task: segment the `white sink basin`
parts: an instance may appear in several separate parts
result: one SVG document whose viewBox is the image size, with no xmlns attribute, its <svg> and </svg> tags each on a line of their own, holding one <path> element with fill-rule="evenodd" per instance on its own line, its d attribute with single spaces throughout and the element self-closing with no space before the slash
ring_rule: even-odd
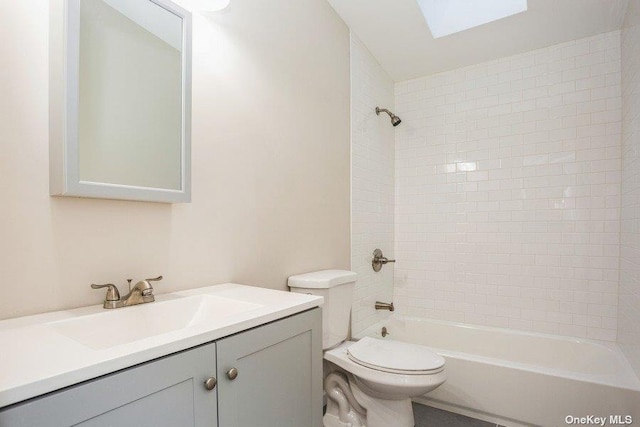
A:
<svg viewBox="0 0 640 427">
<path fill-rule="evenodd" d="M 320 306 L 323 302 L 321 297 L 228 283 L 157 295 L 155 302 L 124 308 L 104 310 L 102 304 L 0 321 L 0 358 L 2 365 L 0 372 L 0 408 L 155 359 L 204 344 Z"/>
<path fill-rule="evenodd" d="M 191 327 L 213 322 L 222 318 L 259 308 L 263 305 L 210 295 L 200 295 L 142 304 L 135 306 L 109 310 L 103 312 L 50 323 L 48 325 L 57 332 L 87 347 L 98 350 L 104 349 Z"/>
</svg>

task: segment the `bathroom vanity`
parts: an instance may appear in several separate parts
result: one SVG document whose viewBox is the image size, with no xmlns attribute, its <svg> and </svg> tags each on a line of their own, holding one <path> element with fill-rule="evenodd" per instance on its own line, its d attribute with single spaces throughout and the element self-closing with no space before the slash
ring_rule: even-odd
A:
<svg viewBox="0 0 640 427">
<path fill-rule="evenodd" d="M 0 380 L 0 423 L 3 427 L 24 426 L 218 426 L 222 427 L 261 426 L 320 426 L 322 414 L 322 375 L 321 298 L 232 284 L 228 284 L 157 296 L 156 303 L 104 312 L 98 306 L 0 322 L 0 338 L 8 351 L 7 365 L 4 361 Z M 110 331 L 127 343 L 100 339 L 100 323 L 111 324 L 119 316 L 140 317 L 130 328 L 145 327 L 145 318 L 164 323 L 155 335 L 139 339 L 116 327 Z M 168 331 L 166 320 L 172 316 L 179 327 Z M 21 341 L 6 342 L 20 336 L 25 336 Z M 163 304 L 168 311 L 161 320 Z M 87 325 L 87 333 L 83 334 L 81 325 Z"/>
</svg>

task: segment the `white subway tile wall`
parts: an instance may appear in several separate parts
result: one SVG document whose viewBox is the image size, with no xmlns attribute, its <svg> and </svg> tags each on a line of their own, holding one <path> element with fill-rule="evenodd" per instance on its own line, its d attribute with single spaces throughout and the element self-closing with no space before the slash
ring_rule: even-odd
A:
<svg viewBox="0 0 640 427">
<path fill-rule="evenodd" d="M 394 242 L 394 130 L 387 115 L 376 116 L 374 107 L 378 106 L 394 110 L 394 86 L 393 82 L 360 40 L 352 33 L 351 39 L 352 121 L 352 216 L 351 269 L 359 274 L 354 293 L 354 301 L 352 309 L 352 334 L 358 333 L 387 316 L 389 312 L 375 311 L 374 306 L 376 300 L 391 301 L 393 293 L 393 266 L 387 266 L 377 273 L 373 271 L 371 264 L 373 249 L 380 248 L 387 257 L 393 256 Z"/>
<path fill-rule="evenodd" d="M 431 318 L 605 340 L 616 341 L 618 296 L 621 159 L 621 114 L 620 31 L 615 31 L 481 64 L 395 84 L 396 112 L 404 119 L 396 138 L 396 269 L 395 300 L 400 313 Z"/>
<path fill-rule="evenodd" d="M 618 339 L 619 343 L 635 370 L 636 374 L 640 377 L 640 201 L 640 7 L 637 2 L 630 2 L 622 34 L 622 151 L 623 164 L 622 170 L 621 219 L 620 277 L 619 294 L 619 318 Z"/>
</svg>

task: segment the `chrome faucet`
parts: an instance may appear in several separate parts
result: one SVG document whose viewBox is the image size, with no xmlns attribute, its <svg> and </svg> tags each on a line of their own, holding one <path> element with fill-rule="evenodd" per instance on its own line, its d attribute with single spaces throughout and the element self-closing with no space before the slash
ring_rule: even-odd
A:
<svg viewBox="0 0 640 427">
<path fill-rule="evenodd" d="M 393 303 L 394 302 L 388 303 L 377 301 L 375 303 L 375 309 L 378 310 L 388 310 L 392 312 L 395 310 Z"/>
<path fill-rule="evenodd" d="M 116 286 L 112 284 L 96 285 L 98 284 L 91 284 L 91 288 L 94 289 L 107 288 L 107 292 L 103 307 L 106 309 L 111 309 L 124 307 L 152 302 L 156 299 L 153 294 L 153 288 L 150 282 L 162 280 L 163 276 L 157 276 L 159 277 L 140 280 L 131 290 L 131 279 L 128 280 L 130 291 L 126 296 L 120 297 L 119 292 Z"/>
</svg>

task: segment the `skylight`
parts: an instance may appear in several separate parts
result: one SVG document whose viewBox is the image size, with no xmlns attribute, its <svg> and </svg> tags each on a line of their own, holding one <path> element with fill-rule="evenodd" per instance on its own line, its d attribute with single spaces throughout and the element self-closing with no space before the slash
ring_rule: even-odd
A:
<svg viewBox="0 0 640 427">
<path fill-rule="evenodd" d="M 417 0 L 434 38 L 438 38 L 475 27 L 507 17 L 523 12 L 527 10 L 527 0 Z"/>
</svg>

